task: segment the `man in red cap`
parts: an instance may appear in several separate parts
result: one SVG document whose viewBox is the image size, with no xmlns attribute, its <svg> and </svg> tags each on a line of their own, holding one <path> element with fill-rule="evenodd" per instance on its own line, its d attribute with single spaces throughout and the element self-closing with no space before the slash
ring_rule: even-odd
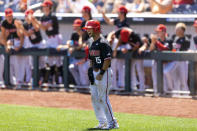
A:
<svg viewBox="0 0 197 131">
<path fill-rule="evenodd" d="M 52 13 L 53 2 L 50 0 L 45 0 L 42 4 L 42 8 L 44 15 L 42 16 L 40 21 L 36 20 L 33 16 L 32 18 L 32 22 L 39 25 L 40 29 L 44 30 L 46 34 L 47 38 L 46 45 L 47 48 L 55 48 L 60 44 L 62 44 L 62 37 L 60 33 L 59 35 L 59 23 L 57 17 L 53 14 Z M 50 70 L 46 70 L 49 72 L 46 74 L 54 74 L 55 76 L 55 83 L 59 83 L 58 80 L 58 72 L 59 68 L 62 64 L 60 57 L 54 56 L 49 56 L 48 58 L 47 56 L 46 64 L 48 64 Z M 49 82 L 48 80 L 49 76 L 48 75 L 45 82 L 47 83 Z"/>
<path fill-rule="evenodd" d="M 156 27 L 155 31 L 157 35 L 155 35 L 151 34 L 151 42 L 149 50 L 152 51 L 154 50 L 159 51 L 165 51 L 170 50 L 168 51 L 172 50 L 172 42 L 173 42 L 172 40 L 167 38 L 167 29 L 165 25 L 161 24 L 160 24 Z M 152 62 L 152 75 L 153 83 L 154 95 L 158 95 L 157 84 L 157 63 L 154 59 Z M 166 79 L 167 76 L 164 75 L 164 93 L 167 93 L 165 92 L 173 89 L 168 88 L 169 82 L 171 81 L 167 81 L 168 79 L 168 78 Z M 165 73 L 168 68 L 169 65 L 166 61 L 164 64 L 164 71 Z"/>
<path fill-rule="evenodd" d="M 13 11 L 11 8 L 7 8 L 5 11 L 5 20 L 3 20 L 1 25 L 2 37 L 2 42 L 5 46 L 6 44 L 6 51 L 8 52 L 12 49 L 16 51 L 18 51 L 23 47 L 24 39 L 23 32 L 18 28 L 18 24 L 20 23 L 17 19 L 13 18 Z M 10 72 L 11 84 L 16 84 L 19 86 L 22 81 L 23 83 L 24 75 L 24 62 L 22 56 L 12 55 L 11 57 L 10 64 L 11 68 Z M 16 79 L 16 83 L 14 80 L 14 73 L 15 75 Z M 18 64 L 19 63 L 21 64 Z"/>
<path fill-rule="evenodd" d="M 22 25 L 22 21 L 21 24 L 20 23 L 19 27 L 23 32 L 25 36 L 25 48 L 45 48 L 44 42 L 42 38 L 40 30 L 39 25 L 35 23 L 33 24 L 32 22 L 34 11 L 30 9 L 25 11 L 25 21 Z M 26 79 L 25 79 L 27 83 L 29 83 L 31 79 L 31 73 L 32 75 L 31 69 L 32 61 L 31 63 L 31 58 L 29 56 L 25 56 L 26 61 L 30 61 L 25 63 L 27 63 L 26 66 Z M 40 80 L 42 79 L 43 80 L 44 77 L 42 72 L 44 72 L 45 62 L 44 64 L 45 57 L 41 56 L 40 58 L 39 56 L 39 64 L 40 64 L 39 68 L 41 73 L 40 75 L 42 77 Z"/>
<path fill-rule="evenodd" d="M 67 45 L 61 45 L 57 47 L 57 50 L 66 49 L 68 49 L 71 56 L 74 51 L 85 50 L 86 48 L 86 44 L 83 44 L 90 38 L 88 37 L 83 35 L 84 33 L 82 32 L 84 32 L 81 27 L 82 23 L 82 20 L 80 19 L 75 19 L 72 26 L 74 31 L 71 35 L 70 41 L 69 39 L 66 44 Z M 77 86 L 79 86 L 83 87 L 88 86 L 89 83 L 87 73 L 89 65 L 87 58 L 72 58 L 72 61 L 69 66 L 69 69 L 74 79 Z M 88 57 L 88 54 L 87 55 Z"/>
<path fill-rule="evenodd" d="M 118 28 L 127 27 L 129 27 L 129 25 L 127 21 L 126 14 L 127 16 L 128 11 L 125 6 L 120 6 L 118 12 L 118 18 L 116 19 L 111 19 L 106 16 L 104 12 L 102 12 L 103 17 L 106 23 L 110 25 L 114 25 Z"/>
<path fill-rule="evenodd" d="M 101 31 L 100 22 L 95 20 L 89 20 L 91 21 L 87 21 L 87 22 L 84 29 L 88 32 L 89 36 L 93 38 L 93 42 L 91 42 L 89 49 L 89 53 L 90 67 L 88 70 L 88 74 L 91 85 L 90 86 L 92 101 L 93 106 L 95 113 L 96 116 L 99 122 L 99 125 L 95 128 L 104 129 L 112 129 L 119 128 L 119 126 L 115 118 L 114 117 L 111 105 L 108 96 L 111 85 L 111 75 L 112 77 L 111 63 L 112 51 L 110 46 L 106 39 L 101 35 Z"/>
<path fill-rule="evenodd" d="M 172 65 L 165 71 L 164 69 L 164 76 L 166 76 L 168 84 L 169 82 L 171 83 L 167 85 L 168 87 L 169 88 L 178 91 L 182 90 L 183 91 L 189 91 L 188 84 L 188 62 L 186 61 L 174 61 L 170 63 Z M 173 50 L 180 51 L 185 51 L 189 50 L 190 46 L 190 42 L 189 38 L 185 35 L 186 27 L 187 26 L 183 23 L 177 23 L 175 29 L 176 36 L 173 41 Z M 179 95 L 178 92 L 177 94 L 173 94 L 175 95 Z"/>
</svg>

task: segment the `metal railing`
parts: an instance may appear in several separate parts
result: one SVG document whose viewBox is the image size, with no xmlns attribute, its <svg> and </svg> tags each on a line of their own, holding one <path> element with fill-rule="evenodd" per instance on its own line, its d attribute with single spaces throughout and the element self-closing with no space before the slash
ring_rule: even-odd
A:
<svg viewBox="0 0 197 131">
<path fill-rule="evenodd" d="M 119 51 L 116 58 L 120 58 L 125 59 L 125 90 L 129 92 L 133 92 L 130 86 L 131 84 L 130 67 L 132 59 L 153 59 L 157 61 L 157 85 L 158 91 L 159 93 L 163 93 L 163 61 L 189 61 L 189 87 L 191 94 L 192 95 L 196 95 L 195 80 L 196 76 L 195 71 L 195 64 L 197 61 L 197 53 L 195 52 L 184 52 L 186 51 L 179 52 L 174 52 L 166 51 L 162 52 L 145 52 L 141 54 L 143 55 L 134 55 L 133 52 L 129 52 L 125 54 L 120 53 Z M 64 88 L 68 90 L 68 73 L 69 57 L 81 57 L 81 58 L 85 57 L 85 55 L 84 51 L 81 51 L 73 52 L 71 56 L 68 55 L 66 50 L 58 52 L 56 49 L 49 48 L 47 49 L 38 49 L 32 48 L 26 49 L 22 49 L 18 52 L 12 51 L 9 53 L 5 53 L 5 50 L 2 48 L 0 48 L 0 54 L 4 54 L 5 58 L 5 66 L 4 70 L 5 74 L 5 84 L 9 86 L 10 82 L 9 81 L 9 61 L 10 55 L 29 55 L 33 57 L 33 81 L 32 86 L 34 87 L 38 87 L 39 77 L 39 57 L 42 56 L 62 56 L 64 57 L 63 62 L 63 74 Z"/>
</svg>

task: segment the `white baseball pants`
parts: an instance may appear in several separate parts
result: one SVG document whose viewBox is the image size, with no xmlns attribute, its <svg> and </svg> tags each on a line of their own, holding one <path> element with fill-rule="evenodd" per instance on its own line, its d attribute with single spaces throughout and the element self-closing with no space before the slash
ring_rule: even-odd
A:
<svg viewBox="0 0 197 131">
<path fill-rule="evenodd" d="M 112 70 L 109 68 L 104 74 L 102 79 L 101 81 L 95 80 L 95 84 L 90 86 L 91 95 L 92 103 L 97 120 L 98 118 L 99 123 L 103 123 L 107 122 L 109 123 L 115 120 L 114 115 L 112 109 L 112 107 L 109 100 L 109 95 L 108 97 L 109 92 L 112 82 Z M 95 79 L 96 77 L 96 76 L 99 72 L 99 71 L 97 72 L 93 71 Z"/>
</svg>

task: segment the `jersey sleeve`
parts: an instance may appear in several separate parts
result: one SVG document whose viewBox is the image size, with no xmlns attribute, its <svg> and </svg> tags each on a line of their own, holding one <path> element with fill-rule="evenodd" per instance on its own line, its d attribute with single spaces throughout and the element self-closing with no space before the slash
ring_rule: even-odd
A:
<svg viewBox="0 0 197 131">
<path fill-rule="evenodd" d="M 111 59 L 112 55 L 112 50 L 110 46 L 106 43 L 103 43 L 101 46 L 101 56 L 104 60 Z"/>
<path fill-rule="evenodd" d="M 114 25 L 117 25 L 119 23 L 119 19 L 115 18 L 117 19 L 114 19 Z"/>
<path fill-rule="evenodd" d="M 120 35 L 121 29 L 120 29 L 115 32 L 115 36 L 118 40 Z"/>
<path fill-rule="evenodd" d="M 59 30 L 59 24 L 56 16 L 53 16 L 52 19 L 53 23 L 53 27 L 57 30 Z"/>
</svg>

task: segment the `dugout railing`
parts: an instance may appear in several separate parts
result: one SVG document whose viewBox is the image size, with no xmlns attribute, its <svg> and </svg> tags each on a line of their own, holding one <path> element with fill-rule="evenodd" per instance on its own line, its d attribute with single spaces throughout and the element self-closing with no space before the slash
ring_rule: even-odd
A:
<svg viewBox="0 0 197 131">
<path fill-rule="evenodd" d="M 175 52 L 165 51 L 163 52 L 145 52 L 140 55 L 133 55 L 132 51 L 125 54 L 121 54 L 123 53 L 119 52 L 118 51 L 117 58 L 120 58 L 125 59 L 125 91 L 130 92 L 132 92 L 130 85 L 131 85 L 131 81 L 130 70 L 132 59 L 153 59 L 157 61 L 157 85 L 158 91 L 159 93 L 163 93 L 163 61 L 189 61 L 189 71 L 188 69 L 189 75 L 189 84 L 190 94 L 192 95 L 196 95 L 196 88 L 195 81 L 196 77 L 195 70 L 195 64 L 197 61 L 197 52 L 193 51 L 194 52 L 184 52 L 186 51 L 179 52 Z M 13 50 L 9 53 L 5 52 L 4 48 L 0 48 L 0 54 L 4 54 L 5 60 L 4 65 L 5 81 L 5 85 L 9 86 L 10 84 L 9 74 L 10 70 L 9 69 L 10 55 L 21 55 L 32 56 L 33 58 L 33 76 L 32 74 L 33 80 L 32 87 L 34 88 L 39 86 L 38 81 L 39 83 L 39 57 L 42 56 L 62 56 L 64 57 L 63 62 L 63 74 L 64 88 L 67 90 L 69 88 L 68 77 L 68 73 L 69 57 L 85 57 L 85 55 L 84 51 L 79 51 L 75 52 L 70 56 L 68 55 L 66 50 L 58 51 L 55 49 L 50 48 L 44 49 L 31 48 L 27 49 L 22 49 L 18 52 L 13 51 Z"/>
</svg>

